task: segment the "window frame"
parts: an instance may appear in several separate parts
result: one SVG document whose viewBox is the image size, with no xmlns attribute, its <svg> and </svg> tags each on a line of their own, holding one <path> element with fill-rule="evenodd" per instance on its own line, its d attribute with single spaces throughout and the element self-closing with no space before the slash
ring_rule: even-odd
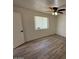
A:
<svg viewBox="0 0 79 59">
<path fill-rule="evenodd" d="M 45 30 L 49 29 L 49 21 L 48 17 L 38 16 L 34 16 L 34 29 L 36 30 Z M 39 17 L 42 18 L 43 21 L 43 18 L 47 18 L 47 28 L 43 28 L 39 27 L 39 29 L 36 28 L 36 23 L 35 25 L 36 19 L 35 17 Z"/>
</svg>

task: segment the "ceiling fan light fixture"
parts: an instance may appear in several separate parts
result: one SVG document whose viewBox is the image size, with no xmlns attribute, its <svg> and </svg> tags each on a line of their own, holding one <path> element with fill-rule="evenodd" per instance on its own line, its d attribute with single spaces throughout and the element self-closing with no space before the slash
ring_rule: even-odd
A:
<svg viewBox="0 0 79 59">
<path fill-rule="evenodd" d="M 54 11 L 53 13 L 52 11 L 52 15 L 55 15 Z"/>
<path fill-rule="evenodd" d="M 52 15 L 58 15 L 58 13 L 56 12 L 52 12 Z"/>
<path fill-rule="evenodd" d="M 53 14 L 58 15 L 58 13 L 56 12 Z"/>
<path fill-rule="evenodd" d="M 67 9 L 59 9 L 59 7 L 54 7 L 50 6 L 49 8 L 49 12 L 51 12 L 51 15 L 58 16 L 56 15 L 63 14 L 63 10 L 64 11 Z"/>
</svg>

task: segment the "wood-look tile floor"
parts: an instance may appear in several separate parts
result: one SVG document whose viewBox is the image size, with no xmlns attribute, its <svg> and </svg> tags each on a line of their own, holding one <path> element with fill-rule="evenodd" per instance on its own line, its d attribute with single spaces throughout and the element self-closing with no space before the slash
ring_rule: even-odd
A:
<svg viewBox="0 0 79 59">
<path fill-rule="evenodd" d="M 14 50 L 14 56 L 17 57 L 17 56 L 20 57 L 24 57 L 26 59 L 66 59 L 66 38 L 56 35 L 52 35 L 47 37 L 46 37 L 35 40 L 25 44 L 15 49 Z"/>
</svg>

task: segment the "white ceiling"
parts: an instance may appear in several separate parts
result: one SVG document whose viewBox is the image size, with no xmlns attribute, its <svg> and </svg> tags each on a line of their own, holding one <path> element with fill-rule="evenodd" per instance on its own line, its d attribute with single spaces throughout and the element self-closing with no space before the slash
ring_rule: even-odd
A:
<svg viewBox="0 0 79 59">
<path fill-rule="evenodd" d="M 54 7 L 52 6 L 56 7 L 54 6 L 59 7 L 65 7 L 66 5 L 66 0 L 13 0 L 14 7 L 15 6 L 17 6 L 27 8 L 38 11 L 43 12 L 48 11 L 48 7 L 50 6 Z"/>
</svg>

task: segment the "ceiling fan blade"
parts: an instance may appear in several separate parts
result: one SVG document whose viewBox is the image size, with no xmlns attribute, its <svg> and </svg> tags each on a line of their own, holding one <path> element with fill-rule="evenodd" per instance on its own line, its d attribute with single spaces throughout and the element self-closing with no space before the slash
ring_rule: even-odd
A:
<svg viewBox="0 0 79 59">
<path fill-rule="evenodd" d="M 51 7 L 47 7 L 52 10 L 54 8 Z"/>
<path fill-rule="evenodd" d="M 59 12 L 57 13 L 63 14 L 63 12 Z"/>
<path fill-rule="evenodd" d="M 43 13 L 52 13 L 52 11 L 46 11 Z"/>
<path fill-rule="evenodd" d="M 60 9 L 57 11 L 65 11 L 67 9 Z"/>
<path fill-rule="evenodd" d="M 55 12 L 53 11 L 44 11 L 47 12 Z"/>
</svg>

